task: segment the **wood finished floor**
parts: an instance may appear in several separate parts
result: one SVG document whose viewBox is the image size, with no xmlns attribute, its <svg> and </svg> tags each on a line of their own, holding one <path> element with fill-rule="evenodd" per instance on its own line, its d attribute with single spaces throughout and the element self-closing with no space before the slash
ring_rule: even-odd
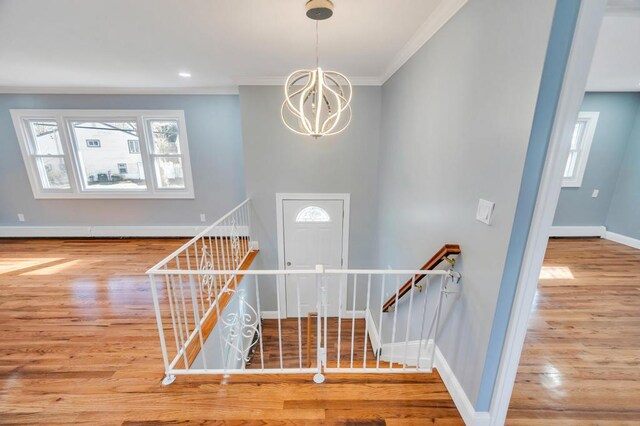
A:
<svg viewBox="0 0 640 426">
<path fill-rule="evenodd" d="M 460 425 L 462 421 L 438 374 L 368 375 L 328 375 L 325 384 L 316 385 L 306 376 L 235 376 L 231 377 L 213 376 L 179 377 L 170 387 L 161 387 L 162 365 L 149 285 L 144 271 L 184 242 L 173 239 L 99 240 L 48 239 L 16 240 L 0 239 L 0 424 L 158 424 L 162 423 L 289 424 L 416 424 Z"/>
<path fill-rule="evenodd" d="M 516 425 L 640 425 L 640 251 L 603 239 L 553 239 L 549 242 L 543 273 L 554 278 L 540 280 L 506 424 Z"/>
</svg>

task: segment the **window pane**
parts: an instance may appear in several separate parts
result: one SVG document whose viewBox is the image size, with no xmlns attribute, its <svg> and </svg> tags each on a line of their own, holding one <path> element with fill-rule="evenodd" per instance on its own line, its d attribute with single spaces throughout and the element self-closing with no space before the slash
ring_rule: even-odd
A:
<svg viewBox="0 0 640 426">
<path fill-rule="evenodd" d="M 568 158 L 564 173 L 564 178 L 571 178 L 574 176 L 576 164 L 578 153 L 577 151 L 571 151 Z"/>
<path fill-rule="evenodd" d="M 82 165 L 81 170 L 82 178 L 89 189 L 94 190 L 141 190 L 147 188 L 141 153 L 138 151 L 131 152 L 129 141 L 138 139 L 137 121 L 133 119 L 121 121 L 71 122 L 77 144 L 79 157 Z"/>
<path fill-rule="evenodd" d="M 153 141 L 153 149 L 155 154 L 180 154 L 179 139 L 179 130 L 177 121 L 173 120 L 165 120 L 163 121 L 150 121 L 150 125 Z"/>
<path fill-rule="evenodd" d="M 58 127 L 56 121 L 50 120 L 40 120 L 36 121 L 30 121 L 29 124 L 33 135 L 35 148 L 35 153 L 39 155 L 61 155 L 63 154 Z"/>
<path fill-rule="evenodd" d="M 48 189 L 69 189 L 70 187 L 69 180 L 63 157 L 37 157 L 37 163 L 42 183 L 43 188 Z"/>
<path fill-rule="evenodd" d="M 330 222 L 330 216 L 327 211 L 317 206 L 308 206 L 303 209 L 297 214 L 296 218 L 296 222 Z"/>
<path fill-rule="evenodd" d="M 157 157 L 155 160 L 155 167 L 157 180 L 159 188 L 172 188 L 181 189 L 185 188 L 183 170 L 181 158 L 171 157 Z"/>
</svg>

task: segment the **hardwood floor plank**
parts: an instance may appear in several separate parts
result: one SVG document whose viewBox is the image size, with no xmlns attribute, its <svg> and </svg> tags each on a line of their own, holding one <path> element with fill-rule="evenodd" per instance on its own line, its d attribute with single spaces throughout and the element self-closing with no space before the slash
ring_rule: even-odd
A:
<svg viewBox="0 0 640 426">
<path fill-rule="evenodd" d="M 550 239 L 542 274 L 539 284 L 506 424 L 517 425 L 640 425 L 640 304 L 640 251 L 626 246 L 602 239 L 563 239 Z"/>
</svg>

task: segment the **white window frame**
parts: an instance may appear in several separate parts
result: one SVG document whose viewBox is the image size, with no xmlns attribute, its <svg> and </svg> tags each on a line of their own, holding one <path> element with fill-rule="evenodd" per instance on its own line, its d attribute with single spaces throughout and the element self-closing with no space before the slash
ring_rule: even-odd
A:
<svg viewBox="0 0 640 426">
<path fill-rule="evenodd" d="M 582 142 L 580 150 L 578 152 L 578 156 L 576 162 L 574 177 L 563 177 L 562 183 L 562 187 L 571 187 L 576 188 L 581 187 L 589 156 L 599 116 L 599 112 L 580 112 L 578 118 L 577 122 L 584 122 L 584 129 L 582 133 Z"/>
<path fill-rule="evenodd" d="M 10 111 L 34 196 L 37 199 L 137 199 L 194 199 L 194 192 L 192 174 L 184 114 L 183 110 L 58 110 L 50 109 L 40 110 L 12 109 Z M 135 120 L 138 128 L 138 140 L 143 166 L 145 171 L 146 189 L 111 190 L 90 188 L 82 178 L 81 169 L 81 160 L 78 153 L 78 145 L 86 141 L 76 141 L 71 122 L 88 120 L 108 121 L 113 120 Z M 35 158 L 35 153 L 28 124 L 32 120 L 41 120 L 56 121 L 70 184 L 70 189 L 55 189 L 43 187 Z M 157 120 L 170 120 L 178 122 L 180 147 L 185 188 L 159 188 L 152 158 L 152 141 L 148 123 Z"/>
</svg>

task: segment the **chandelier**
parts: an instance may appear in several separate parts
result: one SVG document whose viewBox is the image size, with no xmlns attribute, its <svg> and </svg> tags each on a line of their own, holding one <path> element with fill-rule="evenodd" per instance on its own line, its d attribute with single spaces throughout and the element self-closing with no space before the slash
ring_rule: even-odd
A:
<svg viewBox="0 0 640 426">
<path fill-rule="evenodd" d="M 308 0 L 305 7 L 307 16 L 316 21 L 316 69 L 310 70 L 297 70 L 290 74 L 285 83 L 285 99 L 281 108 L 281 117 L 284 124 L 292 131 L 298 134 L 312 136 L 317 139 L 322 136 L 334 135 L 343 131 L 349 124 L 351 120 L 351 109 L 352 87 L 347 77 L 338 72 L 322 70 L 318 63 L 318 21 L 330 18 L 333 13 L 333 3 L 329 0 Z"/>
</svg>

